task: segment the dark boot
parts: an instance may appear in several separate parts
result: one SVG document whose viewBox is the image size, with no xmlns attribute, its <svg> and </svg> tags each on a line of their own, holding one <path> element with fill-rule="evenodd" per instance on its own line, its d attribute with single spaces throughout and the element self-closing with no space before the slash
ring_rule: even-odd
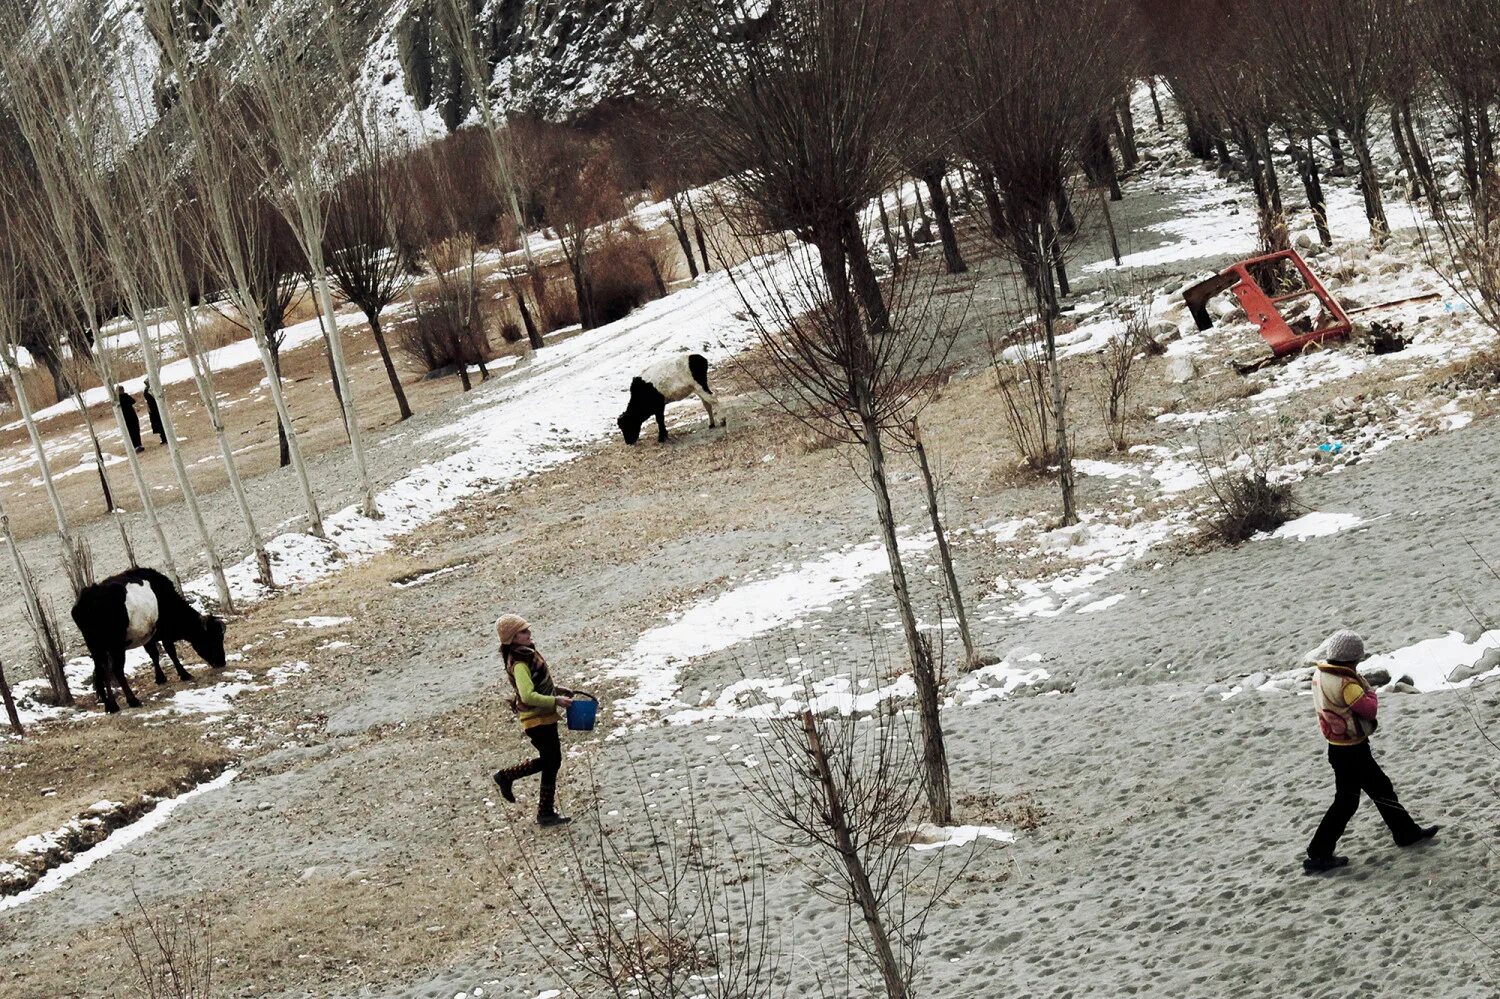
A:
<svg viewBox="0 0 1500 999">
<path fill-rule="evenodd" d="M 1302 863 L 1305 874 L 1319 874 L 1348 865 L 1348 858 L 1340 856 L 1331 856 L 1319 857 L 1307 856 Z"/>
<path fill-rule="evenodd" d="M 1398 842 L 1398 846 L 1403 847 L 1409 847 L 1426 841 L 1435 836 L 1441 827 L 1438 824 L 1433 826 L 1418 828 L 1413 835 Z"/>
<path fill-rule="evenodd" d="M 544 774 L 542 780 L 537 817 L 538 824 L 544 827 L 563 825 L 572 822 L 571 818 L 558 814 L 555 810 L 555 777 Z"/>
<path fill-rule="evenodd" d="M 517 780 L 541 771 L 541 762 L 538 758 L 531 761 L 498 771 L 492 777 L 498 786 L 502 798 L 508 802 L 515 803 L 513 784 Z"/>
</svg>

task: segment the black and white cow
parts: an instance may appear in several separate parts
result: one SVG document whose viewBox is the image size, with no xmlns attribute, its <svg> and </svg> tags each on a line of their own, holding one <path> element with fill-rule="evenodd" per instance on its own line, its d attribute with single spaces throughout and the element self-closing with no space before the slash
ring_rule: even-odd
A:
<svg viewBox="0 0 1500 999">
<path fill-rule="evenodd" d="M 72 609 L 72 616 L 84 639 L 94 663 L 93 686 L 107 713 L 119 710 L 110 685 L 117 682 L 129 707 L 141 706 L 129 685 L 124 668 L 126 650 L 144 647 L 152 660 L 157 685 L 167 682 L 160 663 L 160 648 L 164 644 L 180 680 L 192 680 L 180 661 L 174 644 L 184 640 L 212 667 L 222 669 L 226 663 L 223 620 L 196 611 L 165 575 L 153 569 L 138 568 L 119 573 L 84 589 Z"/>
<path fill-rule="evenodd" d="M 664 418 L 666 405 L 694 394 L 702 401 L 709 416 L 710 427 L 727 425 L 719 418 L 718 399 L 708 386 L 708 361 L 702 354 L 682 354 L 653 363 L 634 378 L 630 386 L 630 397 L 627 409 L 617 418 L 617 424 L 627 444 L 637 444 L 643 423 L 654 416 L 658 427 L 658 442 L 666 442 L 667 434 Z"/>
</svg>

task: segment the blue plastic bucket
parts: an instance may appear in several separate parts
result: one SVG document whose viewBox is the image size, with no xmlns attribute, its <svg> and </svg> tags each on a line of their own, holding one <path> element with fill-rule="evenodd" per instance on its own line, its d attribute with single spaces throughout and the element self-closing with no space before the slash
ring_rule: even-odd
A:
<svg viewBox="0 0 1500 999">
<path fill-rule="evenodd" d="M 580 694 L 576 696 L 567 709 L 567 726 L 569 730 L 580 731 L 590 731 L 594 730 L 598 701 L 589 695 Z"/>
</svg>

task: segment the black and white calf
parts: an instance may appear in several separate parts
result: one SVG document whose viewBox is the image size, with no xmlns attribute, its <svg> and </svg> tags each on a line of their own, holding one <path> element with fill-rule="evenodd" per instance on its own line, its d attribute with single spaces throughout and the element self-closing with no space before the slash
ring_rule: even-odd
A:
<svg viewBox="0 0 1500 999">
<path fill-rule="evenodd" d="M 160 663 L 160 648 L 163 644 L 181 680 L 192 680 L 180 661 L 174 644 L 184 640 L 213 668 L 223 668 L 226 663 L 224 643 L 225 625 L 219 618 L 201 614 L 193 608 L 166 576 L 151 568 L 130 569 L 85 588 L 72 609 L 72 616 L 85 641 L 95 667 L 93 679 L 96 692 L 107 713 L 119 710 L 110 685 L 117 682 L 129 707 L 141 706 L 129 685 L 124 670 L 126 650 L 144 647 L 152 660 L 157 685 L 167 682 Z"/>
<path fill-rule="evenodd" d="M 694 353 L 674 356 L 650 365 L 631 381 L 629 405 L 616 421 L 626 443 L 632 445 L 638 441 L 642 425 L 648 419 L 654 417 L 658 426 L 658 443 L 668 439 L 664 417 L 666 405 L 694 394 L 702 401 L 709 416 L 709 427 L 727 425 L 718 415 L 718 399 L 708 386 L 708 360 L 702 355 Z"/>
</svg>

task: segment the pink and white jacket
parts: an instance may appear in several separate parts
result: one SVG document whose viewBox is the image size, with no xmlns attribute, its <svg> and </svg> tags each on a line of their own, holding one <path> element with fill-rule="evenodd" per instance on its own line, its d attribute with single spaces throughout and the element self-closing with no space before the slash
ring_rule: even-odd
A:
<svg viewBox="0 0 1500 999">
<path fill-rule="evenodd" d="M 1330 744 L 1342 746 L 1356 745 L 1366 741 L 1374 730 L 1378 703 L 1376 693 L 1365 679 L 1352 667 L 1323 663 L 1315 668 L 1312 686 L 1315 710 L 1322 734 Z"/>
</svg>

